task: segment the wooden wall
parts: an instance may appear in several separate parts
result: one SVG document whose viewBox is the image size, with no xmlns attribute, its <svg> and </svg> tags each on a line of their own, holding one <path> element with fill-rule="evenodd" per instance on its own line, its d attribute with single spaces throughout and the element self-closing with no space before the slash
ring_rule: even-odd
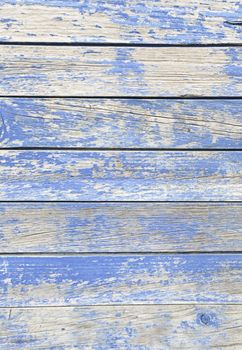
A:
<svg viewBox="0 0 242 350">
<path fill-rule="evenodd" d="M 242 5 L 234 0 L 187 1 L 163 0 L 130 1 L 2 0 L 0 5 L 0 350 L 74 350 L 113 350 L 242 350 L 242 177 L 241 164 L 242 126 L 241 109 L 242 58 L 241 35 Z"/>
</svg>

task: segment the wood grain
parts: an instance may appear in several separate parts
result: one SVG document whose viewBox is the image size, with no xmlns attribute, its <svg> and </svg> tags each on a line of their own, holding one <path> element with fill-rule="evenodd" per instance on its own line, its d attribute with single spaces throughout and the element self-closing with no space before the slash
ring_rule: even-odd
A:
<svg viewBox="0 0 242 350">
<path fill-rule="evenodd" d="M 170 97 L 197 96 L 241 96 L 241 77 L 242 73 L 241 64 L 242 47 L 107 47 L 25 46 L 3 45 L 0 52 L 0 95 L 5 96 L 105 96 L 137 96 Z"/>
<path fill-rule="evenodd" d="M 241 46 L 241 26 L 242 6 L 236 0 L 186 1 L 165 0 L 126 1 L 2 0 L 0 11 L 0 207 L 0 350 L 55 349 L 194 350 L 240 350 L 242 346 L 242 234 L 241 130 L 241 100 L 231 98 L 241 97 L 242 89 Z"/>
<path fill-rule="evenodd" d="M 59 256 L 55 255 L 13 256 L 0 256 L 0 273 L 2 277 L 0 281 L 0 307 L 29 306 L 93 305 L 110 304 L 152 304 L 221 303 L 242 303 L 242 280 L 241 276 L 242 262 L 242 254 L 144 254 L 140 255 L 130 254 L 92 255 L 69 255 Z"/>
<path fill-rule="evenodd" d="M 235 24 L 242 18 L 242 6 L 237 0 L 212 0 L 208 2 L 204 0 L 197 1 L 193 0 L 184 1 L 166 0 L 157 1 L 153 0 L 148 0 L 141 2 L 137 0 L 123 1 L 102 1 L 94 0 L 90 1 L 36 0 L 24 0 L 20 2 L 12 0 L 2 0 L 0 11 L 0 41 L 42 42 L 86 42 L 141 43 L 171 44 L 218 43 L 241 43 L 241 37 L 240 26 Z"/>
<path fill-rule="evenodd" d="M 242 251 L 242 203 L 141 203 L 0 203 L 0 242 L 1 252 L 9 253 L 44 252 L 166 252 L 187 252 L 191 251 L 214 252 Z"/>
<path fill-rule="evenodd" d="M 39 308 L 6 308 L 0 309 L 0 325 L 1 329 L 0 340 L 1 350 L 51 349 L 81 349 L 104 349 L 153 350 L 157 349 L 168 350 L 186 350 L 191 349 L 196 350 L 219 349 L 240 350 L 242 346 L 241 330 L 242 324 L 242 305 L 165 305 L 161 306 L 157 305 L 130 305 L 128 306 L 104 306 Z"/>
<path fill-rule="evenodd" d="M 45 147 L 86 148 L 90 147 L 97 148 L 185 148 L 189 149 L 196 148 L 208 148 L 212 149 L 221 148 L 231 149 L 242 148 L 242 123 L 241 116 L 242 100 L 211 100 L 127 99 L 80 99 L 68 98 L 64 99 L 52 98 L 0 98 L 0 147 Z"/>
<path fill-rule="evenodd" d="M 0 200 L 7 201 L 15 200 L 46 201 L 64 200 L 83 201 L 190 201 L 219 201 L 230 200 L 241 201 L 241 152 L 225 151 L 100 151 L 20 151 L 6 150 L 0 152 Z"/>
</svg>

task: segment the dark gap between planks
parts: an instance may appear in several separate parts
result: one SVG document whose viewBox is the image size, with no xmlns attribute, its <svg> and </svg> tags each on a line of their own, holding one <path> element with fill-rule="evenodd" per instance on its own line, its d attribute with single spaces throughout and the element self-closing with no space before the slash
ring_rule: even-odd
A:
<svg viewBox="0 0 242 350">
<path fill-rule="evenodd" d="M 0 147 L 0 151 L 6 150 L 17 151 L 21 150 L 22 151 L 60 151 L 81 152 L 86 151 L 84 152 L 90 151 L 90 152 L 94 151 L 101 152 L 111 152 L 109 151 L 119 152 L 123 151 L 127 152 L 141 152 L 145 151 L 152 152 L 161 152 L 165 151 L 174 152 L 184 152 L 188 151 L 193 152 L 241 152 L 242 148 L 233 149 L 215 148 L 104 148 L 106 147 L 101 148 L 75 147 L 29 147 L 23 146 L 25 147 Z"/>
<path fill-rule="evenodd" d="M 195 96 L 190 95 L 176 96 L 160 96 L 156 97 L 152 96 L 134 96 L 136 95 L 128 96 L 115 96 L 117 95 L 111 96 L 84 96 L 56 95 L 49 96 L 43 95 L 0 95 L 0 99 L 3 98 L 20 98 L 35 99 L 39 98 L 48 99 L 83 99 L 128 99 L 151 100 L 167 100 L 165 99 L 174 100 L 220 100 L 224 99 L 231 100 L 242 100 L 242 97 L 238 96 Z"/>
<path fill-rule="evenodd" d="M 37 257 L 40 256 L 47 256 L 49 257 L 54 256 L 54 257 L 58 256 L 60 257 L 64 256 L 71 257 L 75 256 L 79 257 L 92 255 L 93 256 L 108 256 L 113 255 L 118 256 L 123 256 L 130 255 L 134 256 L 151 255 L 222 255 L 241 255 L 242 251 L 208 251 L 210 252 L 204 251 L 176 251 L 154 252 L 150 251 L 146 252 L 119 252 L 67 252 L 26 252 L 28 253 L 23 252 L 19 252 L 15 253 L 11 252 L 10 253 L 6 252 L 0 252 L 0 256 L 20 256 L 24 257 L 33 256 Z"/>
<path fill-rule="evenodd" d="M 4 203 L 8 204 L 13 203 L 94 203 L 92 204 L 99 203 L 149 203 L 182 203 L 180 204 L 193 203 L 195 204 L 200 203 L 212 203 L 210 204 L 217 203 L 233 203 L 235 204 L 242 203 L 241 201 L 232 200 L 220 201 L 169 201 L 133 201 L 129 200 L 121 201 L 120 200 L 116 201 L 113 200 L 109 201 L 98 201 L 92 200 L 88 201 L 72 200 L 40 200 L 42 201 L 36 200 L 9 200 L 11 201 L 4 200 L 0 200 L 0 203 Z"/>
<path fill-rule="evenodd" d="M 150 48 L 163 47 L 242 47 L 242 44 L 236 43 L 225 43 L 219 44 L 221 43 L 199 44 L 165 44 L 159 43 L 161 44 L 147 43 L 119 43 L 121 42 L 113 43 L 105 42 L 101 43 L 91 42 L 71 42 L 73 43 L 67 42 L 37 42 L 39 41 L 34 42 L 26 41 L 28 42 L 22 41 L 0 41 L 0 46 L 8 46 L 6 45 L 15 46 L 84 46 L 89 47 L 93 46 L 98 47 L 152 47 Z"/>
</svg>

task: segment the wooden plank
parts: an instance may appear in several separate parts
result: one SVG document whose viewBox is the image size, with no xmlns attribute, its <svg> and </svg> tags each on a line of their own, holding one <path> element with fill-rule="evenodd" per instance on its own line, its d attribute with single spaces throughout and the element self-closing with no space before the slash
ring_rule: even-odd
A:
<svg viewBox="0 0 242 350">
<path fill-rule="evenodd" d="M 183 252 L 188 251 L 219 252 L 242 251 L 242 203 L 62 203 L 0 203 L 0 245 L 2 253 L 51 252 L 166 252 Z"/>
<path fill-rule="evenodd" d="M 241 116 L 242 100 L 209 100 L 131 99 L 91 99 L 25 98 L 0 98 L 1 117 L 0 122 L 1 128 L 0 147 L 63 147 L 130 148 L 214 148 L 224 148 L 229 149 L 242 148 L 242 123 Z"/>
<path fill-rule="evenodd" d="M 241 64 L 242 47 L 108 47 L 22 46 L 6 45 L 1 47 L 0 56 L 0 95 L 5 96 L 111 96 L 151 96 L 156 97 L 175 96 L 241 96 L 241 77 L 242 73 Z"/>
<path fill-rule="evenodd" d="M 12 0 L 2 0 L 0 11 L 0 41 L 47 42 L 90 42 L 139 43 L 173 44 L 204 43 L 241 43 L 241 34 L 239 24 L 242 17 L 242 8 L 240 2 L 233 0 L 224 1 L 220 0 L 201 1 L 191 0 L 186 1 L 164 0 L 159 1 L 149 0 L 142 2 L 138 0 L 122 1 L 115 1 L 110 0 L 106 1 L 94 0 L 90 1 L 36 0 L 21 0 L 20 2 Z"/>
<path fill-rule="evenodd" d="M 242 254 L 236 254 L 136 254 L 92 255 L 37 256 L 0 256 L 0 307 L 29 306 L 93 305 L 110 304 L 146 304 L 227 303 L 242 303 Z"/>
<path fill-rule="evenodd" d="M 242 186 L 241 177 L 241 152 L 237 151 L 95 151 L 20 151 L 6 150 L 0 152 L 0 200 L 9 201 L 14 200 L 44 201 L 48 200 L 99 201 L 193 201 L 219 201 L 230 200 L 241 201 Z"/>
<path fill-rule="evenodd" d="M 26 308 L 0 309 L 0 325 L 1 329 L 0 340 L 1 350 L 40 349 L 129 349 L 133 350 L 142 349 L 150 350 L 159 349 L 167 350 L 171 349 L 178 350 L 188 350 L 221 349 L 238 350 L 242 349 L 242 338 L 241 334 L 242 320 L 242 305 L 162 305 L 143 305 L 128 306 L 96 306 L 84 307 Z"/>
</svg>

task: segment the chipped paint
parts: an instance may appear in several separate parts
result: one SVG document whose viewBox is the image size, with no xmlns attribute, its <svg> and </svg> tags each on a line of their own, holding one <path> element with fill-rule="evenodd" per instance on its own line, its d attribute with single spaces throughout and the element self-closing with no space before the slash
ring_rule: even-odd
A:
<svg viewBox="0 0 242 350">
<path fill-rule="evenodd" d="M 218 251 L 241 251 L 242 243 L 242 203 L 236 203 L 94 203 L 0 203 L 0 241 L 1 251 L 6 253 L 47 252 L 85 252 L 160 252 L 209 251 L 213 252 Z"/>
<path fill-rule="evenodd" d="M 121 0 L 116 1 L 92 0 L 78 1 L 72 0 L 67 2 L 60 0 L 23 0 L 19 1 L 11 0 L 2 0 L 0 11 L 0 41 L 51 42 L 98 42 L 127 43 L 191 44 L 198 43 L 241 43 L 241 32 L 239 26 L 230 25 L 231 21 L 241 20 L 242 14 L 242 5 L 236 0 L 224 1 L 213 0 L 208 2 L 204 0 L 197 1 L 193 0 L 186 1 L 164 0 L 160 2 L 153 0 L 147 0 L 142 3 L 138 0 L 125 1 Z"/>
<path fill-rule="evenodd" d="M 42 46 L 13 46 L 3 45 L 0 52 L 0 94 L 4 95 L 33 96 L 97 96 L 138 96 L 142 97 L 149 96 L 157 97 L 182 96 L 241 96 L 241 70 L 240 59 L 242 50 L 240 47 L 230 48 L 206 47 L 137 47 L 133 48 L 125 47 L 86 47 Z"/>
<path fill-rule="evenodd" d="M 0 269 L 2 277 L 1 283 L 0 306 L 75 305 L 106 304 L 142 304 L 205 303 L 241 303 L 241 268 L 242 260 L 239 254 L 216 255 L 211 254 L 155 255 L 113 255 L 51 256 L 10 256 L 0 257 Z"/>
<path fill-rule="evenodd" d="M 60 151 L 8 151 L 0 151 L 0 200 L 96 200 L 119 200 L 123 201 L 128 200 L 152 201 L 169 200 L 177 201 L 226 200 L 241 200 L 241 152 L 219 151 L 214 152 L 204 151 L 160 151 Z"/>
<path fill-rule="evenodd" d="M 241 101 L 228 98 L 241 96 L 241 47 L 231 45 L 241 43 L 241 28 L 238 24 L 242 7 L 238 1 L 206 0 L 179 2 L 173 0 L 119 1 L 2 0 L 0 10 L 0 41 L 7 43 L 0 48 L 0 148 L 24 147 L 25 150 L 0 150 L 0 240 L 1 250 L 0 261 L 0 350 L 46 349 L 53 350 L 81 349 L 168 350 L 241 349 L 242 260 L 241 255 L 241 152 L 234 149 L 241 149 Z M 78 151 L 76 148 L 129 148 L 133 151 Z M 165 99 L 159 100 L 154 97 L 220 97 L 220 99 Z M 28 147 L 65 147 L 73 150 L 27 150 Z M 127 46 L 95 46 L 91 43 L 129 43 Z M 231 44 L 226 46 L 175 46 L 178 44 Z M 48 45 L 54 43 L 90 43 L 85 46 Z M 153 151 L 155 149 L 186 148 L 186 151 Z M 111 99 L 135 96 L 143 99 Z M 25 96 L 33 98 L 10 98 L 6 96 Z M 172 44 L 168 48 L 152 44 Z M 31 45 L 15 45 L 10 42 L 27 43 Z M 47 45 L 32 45 L 36 41 Z M 198 203 L 202 201 L 213 201 L 217 203 Z M 135 44 L 151 44 L 141 47 Z M 57 98 L 34 98 L 40 96 Z"/>
<path fill-rule="evenodd" d="M 242 148 L 241 100 L 198 100 L 118 99 L 61 99 L 35 98 L 31 99 L 25 98 L 0 98 L 0 146 L 5 147 L 69 147 L 144 148 L 228 148 Z"/>
<path fill-rule="evenodd" d="M 189 349 L 200 350 L 213 348 L 220 349 L 221 339 L 225 348 L 231 350 L 240 350 L 241 346 L 240 330 L 242 322 L 241 316 L 242 312 L 241 305 L 161 305 L 136 305 L 122 306 L 113 306 L 58 307 L 52 308 L 45 307 L 31 308 L 1 308 L 0 313 L 0 323 L 1 329 L 0 342 L 2 350 L 20 350 L 42 348 L 63 350 L 68 349 L 99 349 L 104 350 L 108 348 L 134 350 L 174 349 L 185 350 Z M 206 324 L 200 323 L 201 315 L 213 321 Z"/>
</svg>

